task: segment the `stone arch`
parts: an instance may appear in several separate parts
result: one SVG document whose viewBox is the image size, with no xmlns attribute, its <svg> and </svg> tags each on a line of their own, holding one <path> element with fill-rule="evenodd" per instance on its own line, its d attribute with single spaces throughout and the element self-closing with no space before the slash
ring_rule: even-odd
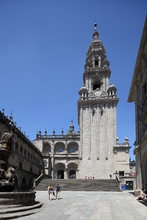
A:
<svg viewBox="0 0 147 220">
<path fill-rule="evenodd" d="M 77 142 L 70 142 L 67 146 L 67 152 L 70 153 L 74 153 L 78 152 L 79 147 Z"/>
<path fill-rule="evenodd" d="M 65 164 L 60 162 L 61 163 L 57 163 L 54 165 L 54 169 L 55 173 L 54 172 L 55 178 L 60 179 L 64 179 L 65 168 Z"/>
<path fill-rule="evenodd" d="M 76 163 L 72 162 L 68 164 L 67 167 L 68 178 L 71 179 L 76 179 L 76 174 L 78 166 Z"/>
<path fill-rule="evenodd" d="M 143 156 L 141 165 L 142 173 L 142 184 L 143 188 L 145 188 L 146 190 L 147 186 L 147 154 L 146 152 Z"/>
<path fill-rule="evenodd" d="M 57 142 L 54 146 L 54 152 L 57 153 L 61 153 L 65 151 L 65 144 L 62 142 Z"/>
<path fill-rule="evenodd" d="M 43 148 L 42 153 L 47 153 L 51 152 L 51 147 L 49 143 L 48 142 L 44 142 L 46 143 L 43 143 Z"/>
</svg>

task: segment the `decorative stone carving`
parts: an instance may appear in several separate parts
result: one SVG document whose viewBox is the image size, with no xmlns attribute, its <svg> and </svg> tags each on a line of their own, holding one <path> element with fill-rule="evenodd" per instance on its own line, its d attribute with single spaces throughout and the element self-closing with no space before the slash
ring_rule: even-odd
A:
<svg viewBox="0 0 147 220">
<path fill-rule="evenodd" d="M 14 135 L 10 132 L 5 131 L 1 136 L 0 145 L 0 191 L 10 191 L 14 190 L 17 186 L 17 182 L 16 171 L 13 167 L 9 167 L 8 160 L 9 156 L 11 153 L 12 146 L 13 140 L 12 136 Z"/>
</svg>

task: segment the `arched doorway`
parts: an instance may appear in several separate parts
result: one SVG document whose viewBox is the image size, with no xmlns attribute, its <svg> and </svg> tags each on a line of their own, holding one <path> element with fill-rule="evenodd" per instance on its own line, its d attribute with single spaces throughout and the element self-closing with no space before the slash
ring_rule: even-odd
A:
<svg viewBox="0 0 147 220">
<path fill-rule="evenodd" d="M 69 179 L 76 179 L 76 170 L 69 170 Z"/>
<path fill-rule="evenodd" d="M 67 167 L 68 169 L 68 178 L 71 179 L 76 179 L 77 166 L 78 165 L 74 163 L 70 163 L 70 165 L 69 163 Z"/>
<path fill-rule="evenodd" d="M 64 179 L 65 178 L 64 175 L 65 169 L 65 165 L 62 163 L 57 163 L 57 165 L 56 163 L 54 167 L 55 171 L 55 175 L 57 179 Z"/>
<path fill-rule="evenodd" d="M 64 170 L 58 170 L 57 173 L 57 179 L 64 179 Z"/>
</svg>

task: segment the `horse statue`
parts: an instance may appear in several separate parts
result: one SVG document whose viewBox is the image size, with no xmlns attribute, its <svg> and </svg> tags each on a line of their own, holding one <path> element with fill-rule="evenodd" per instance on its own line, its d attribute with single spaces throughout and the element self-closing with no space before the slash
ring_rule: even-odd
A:
<svg viewBox="0 0 147 220">
<path fill-rule="evenodd" d="M 13 167 L 9 167 L 6 171 L 4 169 L 0 169 L 0 191 L 13 191 L 17 186 L 17 180 L 16 171 Z"/>
</svg>

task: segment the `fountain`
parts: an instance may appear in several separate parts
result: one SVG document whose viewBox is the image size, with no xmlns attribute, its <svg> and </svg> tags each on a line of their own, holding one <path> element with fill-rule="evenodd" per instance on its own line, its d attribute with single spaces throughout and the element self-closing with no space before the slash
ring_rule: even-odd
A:
<svg viewBox="0 0 147 220">
<path fill-rule="evenodd" d="M 0 144 L 0 192 L 10 192 L 14 190 L 17 186 L 17 181 L 16 170 L 12 167 L 8 165 L 8 160 L 10 155 L 12 151 L 13 135 L 11 132 L 4 132 L 1 137 Z"/>
<path fill-rule="evenodd" d="M 35 204 L 35 193 L 34 191 L 24 192 L 19 191 L 17 187 L 17 177 L 16 170 L 12 167 L 9 165 L 8 161 L 9 157 L 12 152 L 13 138 L 13 133 L 8 131 L 6 131 L 1 135 L 0 146 L 0 204 L 5 205 L 17 205 L 15 204 L 24 205 L 30 205 Z"/>
</svg>

